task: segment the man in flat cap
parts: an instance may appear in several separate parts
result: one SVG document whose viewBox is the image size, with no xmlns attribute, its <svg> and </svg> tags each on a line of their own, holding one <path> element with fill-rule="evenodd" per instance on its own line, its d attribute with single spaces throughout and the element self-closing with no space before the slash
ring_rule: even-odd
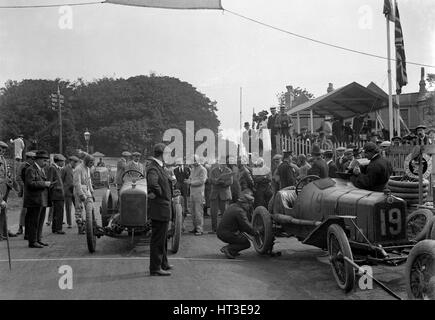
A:
<svg viewBox="0 0 435 320">
<path fill-rule="evenodd" d="M 36 154 L 34 151 L 30 151 L 25 153 L 25 161 L 22 162 L 18 169 L 17 180 L 20 186 L 20 196 L 23 197 L 24 195 L 25 173 L 26 169 L 31 166 L 34 162 L 34 157 L 35 159 Z M 28 229 L 25 225 L 25 218 L 27 210 L 24 206 L 24 202 L 23 201 L 23 206 L 20 215 L 20 219 L 19 228 L 17 234 L 18 235 L 23 234 L 23 228 L 25 228 L 25 234 L 24 239 L 27 240 L 28 238 Z"/>
<path fill-rule="evenodd" d="M 95 160 L 93 156 L 87 154 L 84 158 L 82 163 L 76 167 L 73 173 L 73 180 L 75 199 L 75 216 L 79 234 L 85 234 L 85 218 L 86 212 L 91 212 L 93 208 L 94 200 L 94 190 L 92 185 L 90 169 L 94 164 Z"/>
<path fill-rule="evenodd" d="M 345 153 L 346 149 L 345 147 L 338 147 L 336 150 L 336 158 L 335 162 L 337 169 L 338 172 L 344 172 L 343 163 L 344 151 Z"/>
<path fill-rule="evenodd" d="M 48 181 L 52 181 L 52 185 L 49 191 L 49 199 L 51 200 L 51 204 L 53 212 L 52 225 L 52 232 L 55 234 L 66 234 L 62 230 L 64 211 L 64 207 L 65 195 L 63 181 L 61 176 L 61 172 L 66 160 L 62 154 L 55 154 L 53 158 L 53 163 L 48 167 L 47 174 Z"/>
<path fill-rule="evenodd" d="M 232 259 L 239 255 L 239 252 L 250 247 L 250 241 L 241 233 L 246 233 L 252 236 L 256 236 L 258 233 L 252 226 L 249 220 L 248 216 L 253 209 L 254 197 L 248 194 L 242 194 L 239 198 L 236 203 L 230 205 L 225 211 L 221 222 L 217 230 L 217 237 L 222 241 L 229 244 L 220 249 L 222 253 L 224 253 L 227 258 Z"/>
<path fill-rule="evenodd" d="M 151 276 L 170 276 L 172 272 L 168 271 L 174 268 L 169 263 L 167 257 L 167 235 L 168 225 L 171 215 L 173 190 L 171 178 L 165 169 L 163 159 L 166 145 L 162 143 L 154 145 L 153 156 L 149 158 L 150 161 L 146 171 L 147 175 L 149 210 L 149 215 L 152 222 L 152 233 L 150 247 L 150 264 L 149 268 Z"/>
<path fill-rule="evenodd" d="M 70 156 L 68 159 L 68 163 L 62 168 L 61 175 L 62 180 L 64 188 L 65 200 L 65 212 L 68 228 L 72 228 L 72 218 L 71 214 L 72 206 L 75 205 L 74 193 L 73 174 L 74 170 L 80 162 L 79 158 L 75 156 Z"/>
<path fill-rule="evenodd" d="M 7 216 L 6 218 L 7 210 L 6 212 L 7 204 L 7 191 L 11 186 L 12 182 L 9 176 L 8 168 L 6 160 L 4 155 L 9 146 L 4 142 L 0 140 L 0 240 L 6 239 L 7 236 L 17 236 L 10 232 L 7 228 Z"/>
<path fill-rule="evenodd" d="M 132 160 L 126 164 L 124 172 L 128 171 L 129 170 L 136 170 L 142 173 L 143 174 L 145 174 L 144 168 L 143 164 L 138 161 L 140 161 L 141 153 L 137 152 L 133 152 L 132 155 Z M 135 177 L 139 177 L 139 174 L 131 173 L 131 176 Z"/>
<path fill-rule="evenodd" d="M 425 130 L 426 132 L 427 127 L 423 125 L 419 125 L 416 129 L 417 139 L 416 145 L 427 145 L 432 144 L 432 142 L 426 134 Z"/>
<path fill-rule="evenodd" d="M 24 205 L 27 209 L 25 220 L 25 225 L 28 230 L 27 234 L 28 236 L 29 248 L 42 248 L 49 244 L 42 242 L 42 233 L 45 216 L 46 207 L 49 206 L 48 192 L 52 183 L 48 180 L 44 169 L 49 163 L 49 155 L 47 151 L 43 150 L 38 150 L 35 155 L 35 160 L 33 164 L 26 169 L 24 183 Z"/>
<path fill-rule="evenodd" d="M 390 163 L 384 158 L 380 154 L 378 146 L 375 143 L 369 142 L 364 146 L 364 151 L 366 158 L 370 160 L 369 166 L 365 167 L 356 167 L 353 171 L 354 176 L 351 177 L 352 183 L 358 188 L 374 191 L 382 192 L 384 189 L 392 173 L 392 167 Z"/>
<path fill-rule="evenodd" d="M 333 160 L 333 151 L 331 150 L 326 150 L 324 153 L 324 159 L 328 167 L 328 176 L 331 178 L 337 178 L 337 174 L 336 173 L 338 169 L 334 161 Z"/>
</svg>

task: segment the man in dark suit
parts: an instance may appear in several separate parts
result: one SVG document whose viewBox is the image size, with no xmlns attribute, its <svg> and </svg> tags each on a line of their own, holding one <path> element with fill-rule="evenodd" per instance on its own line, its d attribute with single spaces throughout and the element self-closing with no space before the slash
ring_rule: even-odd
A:
<svg viewBox="0 0 435 320">
<path fill-rule="evenodd" d="M 283 160 L 281 164 L 279 166 L 277 170 L 277 173 L 279 177 L 279 190 L 291 186 L 295 186 L 296 182 L 296 179 L 299 174 L 295 167 L 296 166 L 291 163 L 292 152 L 290 151 L 284 151 L 283 154 Z"/>
<path fill-rule="evenodd" d="M 314 157 L 312 166 L 308 171 L 308 175 L 314 175 L 318 176 L 322 179 L 328 177 L 328 167 L 324 159 L 322 159 L 320 146 L 316 144 L 315 143 L 312 147 L 311 155 Z"/>
<path fill-rule="evenodd" d="M 275 122 L 277 114 L 276 111 L 276 107 L 272 107 L 270 108 L 271 114 L 268 119 L 267 126 L 267 127 L 270 131 L 271 142 L 272 152 L 274 153 L 276 150 L 276 141 L 277 129 L 275 126 Z"/>
<path fill-rule="evenodd" d="M 328 176 L 331 178 L 337 178 L 337 173 L 336 175 L 337 170 L 337 167 L 334 161 L 333 160 L 333 151 L 331 150 L 326 150 L 324 153 L 324 160 L 325 160 L 328 167 Z"/>
<path fill-rule="evenodd" d="M 225 161 L 227 160 L 223 157 L 220 164 L 212 170 L 210 174 L 211 190 L 210 198 L 211 206 L 211 210 L 212 230 L 208 233 L 215 234 L 217 229 L 218 223 L 218 209 L 222 214 L 225 212 L 227 204 L 232 198 L 230 186 L 233 184 L 233 174 L 231 170 L 227 167 Z"/>
<path fill-rule="evenodd" d="M 189 187 L 187 183 L 185 181 L 190 178 L 191 171 L 189 167 L 182 163 L 183 161 L 182 159 L 178 159 L 179 164 L 174 170 L 174 174 L 176 178 L 177 182 L 175 188 L 181 191 L 181 195 L 183 196 L 183 212 L 184 218 L 188 212 L 188 207 Z"/>
<path fill-rule="evenodd" d="M 150 157 L 150 163 L 147 169 L 147 173 L 149 208 L 149 215 L 152 222 L 152 233 L 150 247 L 150 266 L 149 268 L 151 276 L 169 276 L 172 274 L 168 271 L 174 267 L 168 264 L 167 253 L 167 237 L 168 223 L 171 217 L 173 188 L 172 183 L 169 176 L 164 167 L 163 160 L 163 156 L 166 145 L 159 143 L 154 146 L 154 157 Z"/>
<path fill-rule="evenodd" d="M 36 156 L 35 152 L 30 151 L 25 154 L 26 158 L 24 162 L 22 162 L 18 170 L 17 180 L 20 182 L 21 188 L 21 195 L 22 197 L 24 193 L 25 173 L 26 169 L 33 164 L 34 160 L 35 155 Z M 23 234 L 23 228 L 25 228 L 25 234 L 24 239 L 27 240 L 28 236 L 28 234 L 27 236 L 28 230 L 25 226 L 25 218 L 27 210 L 23 205 L 20 215 L 20 221 L 19 228 L 17 234 Z"/>
<path fill-rule="evenodd" d="M 48 190 L 51 185 L 46 176 L 43 168 L 47 166 L 49 161 L 49 155 L 44 149 L 36 152 L 34 163 L 26 169 L 24 189 L 24 205 L 27 209 L 26 218 L 25 218 L 28 229 L 28 239 L 30 248 L 41 248 L 48 245 L 42 241 L 42 232 L 45 215 L 45 209 L 48 205 Z"/>
<path fill-rule="evenodd" d="M 61 171 L 66 159 L 63 155 L 59 154 L 55 154 L 53 160 L 54 160 L 53 164 L 48 167 L 47 174 L 48 181 L 52 182 L 52 186 L 49 190 L 49 197 L 53 211 L 52 232 L 56 234 L 66 234 L 62 229 L 64 210 L 64 204 L 65 196 L 63 183 L 61 175 Z"/>
</svg>

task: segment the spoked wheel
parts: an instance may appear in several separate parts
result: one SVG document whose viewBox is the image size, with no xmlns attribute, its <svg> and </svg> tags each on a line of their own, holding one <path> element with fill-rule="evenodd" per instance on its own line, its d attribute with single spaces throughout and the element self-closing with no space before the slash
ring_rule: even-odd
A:
<svg viewBox="0 0 435 320">
<path fill-rule="evenodd" d="M 178 199 L 174 204 L 174 218 L 171 224 L 172 224 L 171 231 L 172 234 L 170 244 L 171 245 L 170 249 L 173 254 L 177 253 L 179 249 L 180 240 L 182 231 L 183 209 L 179 197 Z"/>
<path fill-rule="evenodd" d="M 423 240 L 416 245 L 411 251 L 406 262 L 405 271 L 406 290 L 409 299 L 435 299 L 435 241 L 431 240 Z"/>
<path fill-rule="evenodd" d="M 272 219 L 269 213 L 265 207 L 259 206 L 254 211 L 252 219 L 252 225 L 254 230 L 259 231 L 259 235 L 255 236 L 253 243 L 255 250 L 260 254 L 264 254 L 268 253 L 272 250 L 274 237 L 272 227 Z"/>
<path fill-rule="evenodd" d="M 419 209 L 411 213 L 407 218 L 407 235 L 409 240 L 419 241 L 430 237 L 430 235 L 432 224 L 432 219 L 433 215 L 431 211 L 427 209 Z"/>
<path fill-rule="evenodd" d="M 353 261 L 352 253 L 348 239 L 342 227 L 336 224 L 332 224 L 328 229 L 327 236 L 327 242 L 331 265 L 333 274 L 337 283 L 339 287 L 347 293 L 353 289 L 355 280 L 355 273 L 352 265 L 344 259 L 346 257 Z"/>
<path fill-rule="evenodd" d="M 96 249 L 96 224 L 95 220 L 94 209 L 89 207 L 90 206 L 86 206 L 86 229 L 87 243 L 88 249 L 90 253 L 94 253 Z"/>
</svg>

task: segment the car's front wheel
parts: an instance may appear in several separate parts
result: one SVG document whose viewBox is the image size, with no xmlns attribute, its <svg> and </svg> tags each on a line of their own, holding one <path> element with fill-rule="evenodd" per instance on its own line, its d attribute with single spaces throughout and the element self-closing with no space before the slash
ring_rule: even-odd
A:
<svg viewBox="0 0 435 320">
<path fill-rule="evenodd" d="M 272 251 L 274 238 L 273 231 L 272 220 L 271 216 L 266 208 L 259 206 L 254 211 L 252 218 L 252 223 L 253 229 L 259 232 L 254 238 L 253 244 L 256 251 L 260 254 L 264 254 L 268 253 Z"/>
</svg>

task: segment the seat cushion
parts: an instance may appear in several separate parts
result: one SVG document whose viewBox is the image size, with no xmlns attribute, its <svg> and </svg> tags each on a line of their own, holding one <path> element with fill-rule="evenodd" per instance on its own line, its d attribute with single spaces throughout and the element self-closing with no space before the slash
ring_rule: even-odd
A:
<svg viewBox="0 0 435 320">
<path fill-rule="evenodd" d="M 284 189 L 279 191 L 278 191 L 275 197 L 273 208 L 273 213 L 276 214 L 285 214 L 285 209 L 289 209 L 293 208 L 295 202 L 297 197 L 296 192 L 297 191 L 293 190 Z"/>
</svg>

